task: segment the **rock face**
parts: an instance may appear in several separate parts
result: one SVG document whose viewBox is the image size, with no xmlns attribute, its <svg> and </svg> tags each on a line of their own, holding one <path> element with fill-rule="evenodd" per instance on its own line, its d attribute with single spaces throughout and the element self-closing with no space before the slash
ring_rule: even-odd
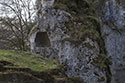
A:
<svg viewBox="0 0 125 83">
<path fill-rule="evenodd" d="M 119 4 L 117 0 L 110 0 L 105 3 L 104 12 L 104 16 L 102 22 L 103 20 L 102 29 L 101 27 L 102 31 L 102 35 L 104 39 L 108 57 L 111 59 L 112 63 L 111 67 L 109 68 L 111 68 L 112 78 L 112 83 L 124 83 L 125 79 L 123 78 L 125 75 L 125 8 L 123 7 L 125 4 L 124 0 L 119 0 Z"/>
<path fill-rule="evenodd" d="M 124 8 L 114 0 L 107 1 L 97 0 L 94 1 L 90 0 L 87 1 L 85 0 L 43 0 L 41 1 L 39 0 L 37 6 L 38 6 L 37 25 L 36 29 L 32 30 L 30 38 L 31 48 L 32 53 L 36 53 L 41 54 L 41 55 L 50 59 L 58 59 L 60 63 L 64 65 L 66 69 L 66 74 L 70 77 L 74 76 L 76 77 L 80 77 L 87 83 L 110 83 L 111 79 L 111 73 L 112 75 L 112 83 L 115 83 L 115 79 L 116 80 L 119 79 L 118 82 L 122 83 L 123 79 L 121 79 L 120 78 L 122 71 L 124 72 L 124 68 L 125 62 L 124 63 L 125 53 L 125 36 L 124 31 L 125 31 L 124 27 L 125 23 L 124 18 L 125 14 Z M 99 14 L 96 8 L 98 3 L 99 3 L 99 7 L 101 3 L 104 5 L 103 10 L 100 11 L 104 13 L 101 15 Z M 109 59 L 111 60 L 112 64 L 109 68 L 109 63 L 110 63 Z M 117 79 L 116 79 L 115 75 L 119 76 Z M 118 68 L 120 68 L 120 72 L 119 70 Z M 101 19 L 98 18 L 101 17 Z"/>
</svg>

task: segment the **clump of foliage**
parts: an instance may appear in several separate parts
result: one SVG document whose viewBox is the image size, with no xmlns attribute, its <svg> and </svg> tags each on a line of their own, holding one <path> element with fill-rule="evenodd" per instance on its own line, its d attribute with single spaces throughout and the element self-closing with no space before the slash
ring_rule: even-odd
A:
<svg viewBox="0 0 125 83">
<path fill-rule="evenodd" d="M 106 59 L 106 55 L 104 54 L 99 54 L 98 57 L 94 58 L 92 64 L 102 69 L 105 69 L 106 67 L 106 63 L 105 65 Z"/>
</svg>

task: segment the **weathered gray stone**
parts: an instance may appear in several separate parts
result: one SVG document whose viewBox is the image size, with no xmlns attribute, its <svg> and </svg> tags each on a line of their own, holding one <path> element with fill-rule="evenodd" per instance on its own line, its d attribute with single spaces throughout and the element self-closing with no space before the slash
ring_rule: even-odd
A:
<svg viewBox="0 0 125 83">
<path fill-rule="evenodd" d="M 125 9 L 115 0 L 110 0 L 112 1 L 108 1 L 105 3 L 104 14 L 102 26 L 102 35 L 104 39 L 108 57 L 110 57 L 111 62 L 112 60 L 112 65 L 110 66 L 112 75 L 112 83 L 124 83 L 125 79 L 124 80 L 125 70 L 122 68 L 125 68 L 125 59 L 124 61 L 125 53 Z M 118 72 L 117 70 L 118 68 Z"/>
<path fill-rule="evenodd" d="M 101 76 L 102 77 L 105 79 L 101 82 L 104 83 L 105 83 L 107 78 L 106 77 L 105 72 L 100 69 L 92 64 L 94 58 L 97 57 L 100 53 L 100 51 L 98 43 L 90 38 L 86 37 L 84 41 L 83 39 L 82 41 L 72 39 L 72 34 L 68 33 L 65 33 L 68 27 L 64 24 L 67 22 L 70 22 L 71 19 L 74 19 L 72 15 L 70 13 L 63 10 L 57 9 L 52 8 L 52 4 L 46 4 L 42 3 L 43 6 L 40 13 L 38 13 L 38 28 L 40 28 L 33 33 L 32 34 L 30 38 L 31 48 L 31 49 L 33 53 L 38 53 L 45 57 L 49 58 L 50 59 L 58 59 L 60 63 L 64 65 L 66 68 L 66 74 L 70 77 L 74 76 L 77 77 L 81 77 L 87 83 L 97 83 Z M 47 32 L 51 45 L 52 46 L 47 47 L 37 46 L 35 40 L 36 34 L 39 32 Z M 81 23 L 76 23 L 74 22 L 75 25 L 81 25 Z M 78 29 L 78 33 L 83 33 L 79 31 Z M 97 75 L 95 73 L 96 71 Z M 53 0 L 52 1 L 53 4 Z M 49 7 L 47 6 L 49 5 Z M 75 30 L 74 31 L 75 33 Z"/>
<path fill-rule="evenodd" d="M 102 78 L 106 79 L 101 83 L 105 83 L 107 79 L 105 71 L 103 71 L 99 68 L 93 65 L 92 63 L 94 59 L 100 55 L 100 49 L 102 49 L 97 41 L 93 41 L 93 39 L 87 36 L 86 36 L 84 40 L 80 41 L 79 40 L 79 36 L 76 35 L 80 35 L 83 33 L 80 28 L 77 27 L 83 24 L 82 23 L 74 21 L 69 25 L 73 25 L 72 28 L 74 32 L 69 31 L 69 33 L 65 33 L 67 32 L 67 28 L 66 23 L 71 22 L 72 18 L 73 20 L 75 19 L 73 15 L 67 11 L 65 11 L 62 9 L 54 9 L 53 6 L 54 0 L 49 0 L 48 2 L 43 0 L 42 1 L 42 8 L 38 14 L 38 28 L 40 28 L 33 33 L 32 34 L 30 38 L 31 48 L 31 49 L 33 53 L 38 53 L 45 57 L 52 59 L 58 59 L 62 65 L 63 63 L 66 68 L 66 73 L 69 77 L 73 76 L 77 76 L 83 78 L 85 82 L 90 83 L 99 83 L 99 79 L 104 80 Z M 100 20 L 101 22 L 101 36 L 103 37 L 105 45 L 104 47 L 105 47 L 107 54 L 107 58 L 113 63 L 110 66 L 112 77 L 112 83 L 124 83 L 125 69 L 125 9 L 123 5 L 125 1 L 121 0 L 111 0 L 103 1 L 101 0 L 97 2 L 101 2 L 104 4 L 103 10 L 100 11 L 103 12 L 103 13 Z M 48 40 L 50 40 L 50 44 L 49 47 L 42 47 L 36 46 L 36 41 L 35 43 L 36 34 L 39 32 L 46 32 L 48 35 Z M 76 38 L 73 38 L 72 35 L 75 35 Z M 73 26 L 77 26 L 74 30 Z M 82 19 L 84 18 L 80 18 L 78 19 Z M 75 4 L 74 5 L 76 8 Z M 92 22 L 88 23 L 89 24 Z M 97 73 L 96 75 L 94 74 Z"/>
</svg>

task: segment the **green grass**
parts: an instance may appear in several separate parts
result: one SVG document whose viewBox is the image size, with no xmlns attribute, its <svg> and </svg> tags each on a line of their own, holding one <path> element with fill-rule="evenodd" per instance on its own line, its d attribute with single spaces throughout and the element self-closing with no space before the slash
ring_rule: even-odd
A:
<svg viewBox="0 0 125 83">
<path fill-rule="evenodd" d="M 6 50 L 0 50 L 0 61 L 6 61 L 11 63 L 15 65 L 13 66 L 8 66 L 6 67 L 17 68 L 28 68 L 35 71 L 43 71 L 47 69 L 52 69 L 57 67 L 58 66 L 58 62 L 55 60 L 48 60 L 43 58 L 42 56 L 38 55 L 33 55 L 27 52 L 14 51 Z"/>
</svg>

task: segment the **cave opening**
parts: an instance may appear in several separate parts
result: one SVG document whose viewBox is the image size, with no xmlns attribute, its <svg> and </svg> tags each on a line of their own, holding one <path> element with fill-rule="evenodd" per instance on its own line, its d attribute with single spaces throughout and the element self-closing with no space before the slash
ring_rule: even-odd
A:
<svg viewBox="0 0 125 83">
<path fill-rule="evenodd" d="M 36 47 L 50 47 L 51 46 L 49 37 L 48 36 L 47 32 L 39 32 L 36 34 L 35 41 Z"/>
</svg>

